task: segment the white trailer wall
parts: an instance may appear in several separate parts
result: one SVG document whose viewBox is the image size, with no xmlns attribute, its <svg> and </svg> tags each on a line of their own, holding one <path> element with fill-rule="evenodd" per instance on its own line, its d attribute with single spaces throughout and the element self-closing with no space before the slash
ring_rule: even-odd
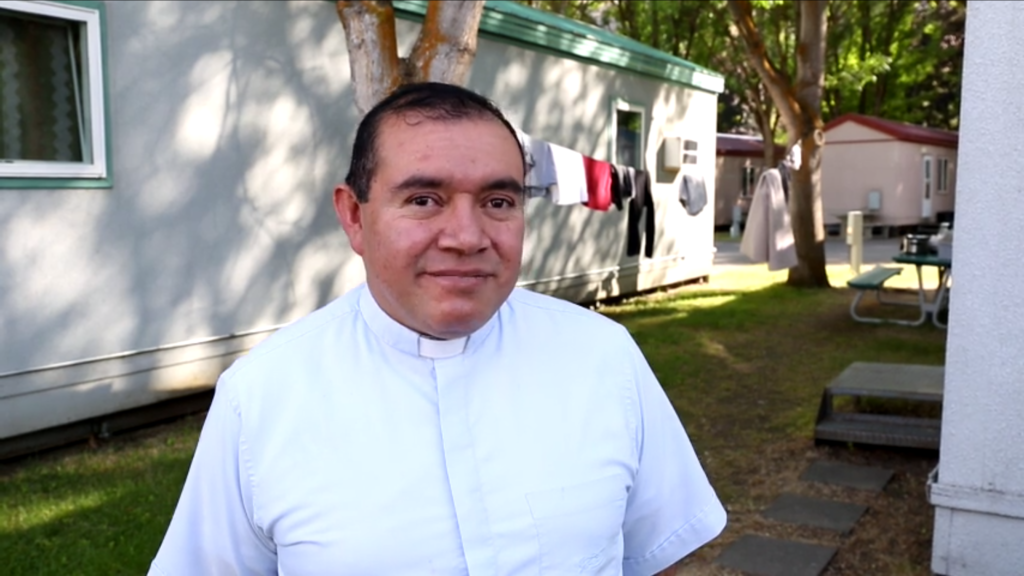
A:
<svg viewBox="0 0 1024 576">
<path fill-rule="evenodd" d="M 109 188 L 54 188 L 44 184 L 0 190 L 0 439 L 207 389 L 227 364 L 274 329 L 321 306 L 364 280 L 361 261 L 350 249 L 331 209 L 331 188 L 344 177 L 358 115 L 354 106 L 344 34 L 332 2 L 106 2 L 106 63 L 113 186 Z M 625 257 L 626 211 L 598 213 L 581 206 L 559 207 L 543 200 L 531 200 L 523 286 L 576 300 L 591 300 L 708 275 L 713 253 L 714 162 L 717 76 L 702 75 L 708 91 L 565 57 L 552 48 L 514 46 L 484 32 L 468 86 L 490 96 L 526 132 L 600 159 L 610 159 L 613 107 L 620 99 L 645 110 L 647 164 L 653 171 L 660 142 L 669 135 L 698 142 L 698 165 L 708 182 L 709 208 L 696 217 L 687 216 L 676 198 L 678 175 L 664 172 L 656 185 L 657 249 L 652 260 Z M 400 43 L 410 46 L 419 25 L 407 19 L 399 20 Z"/>
</svg>

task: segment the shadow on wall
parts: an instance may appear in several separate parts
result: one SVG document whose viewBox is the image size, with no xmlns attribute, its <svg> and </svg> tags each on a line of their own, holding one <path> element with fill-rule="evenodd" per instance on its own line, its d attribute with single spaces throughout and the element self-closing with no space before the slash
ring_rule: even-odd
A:
<svg viewBox="0 0 1024 576">
<path fill-rule="evenodd" d="M 109 93 L 115 184 L 113 190 L 0 190 L 0 373 L 264 327 L 292 320 L 331 300 L 364 277 L 360 259 L 352 253 L 331 209 L 331 189 L 346 173 L 352 136 L 341 127 L 354 127 L 358 119 L 349 82 L 344 33 L 330 3 L 317 2 L 113 3 L 107 9 Z M 506 47 L 524 55 L 520 64 L 475 67 L 470 85 L 497 99 L 530 130 L 589 155 L 607 159 L 610 98 L 640 94 L 649 107 L 666 99 L 664 86 L 644 94 L 635 76 L 558 59 L 546 74 L 531 73 L 545 55 Z M 559 207 L 539 201 L 530 207 L 530 267 L 540 278 L 638 262 L 625 256 L 626 211 L 599 213 L 583 207 Z M 682 119 L 689 104 L 683 97 L 669 117 Z"/>
<path fill-rule="evenodd" d="M 3 191 L 0 205 L 11 204 L 14 210 L 0 210 L 2 236 L 0 308 L 0 372 L 245 330 L 290 320 L 323 304 L 362 276 L 362 264 L 349 248 L 331 208 L 331 189 L 344 178 L 352 135 L 337 128 L 356 124 L 342 29 L 329 3 L 169 3 L 119 3 L 108 7 L 110 109 L 115 181 L 113 190 Z"/>
<path fill-rule="evenodd" d="M 468 85 L 497 101 L 512 121 L 529 134 L 599 159 L 609 160 L 610 145 L 611 103 L 616 97 L 644 104 L 647 110 L 648 133 L 656 140 L 647 142 L 647 157 L 652 159 L 664 136 L 660 130 L 666 127 L 653 125 L 651 118 L 656 105 L 668 108 L 666 115 L 671 123 L 686 116 L 692 93 L 627 73 L 565 60 L 510 46 L 490 43 L 487 56 L 501 62 L 500 66 L 477 57 Z M 583 278 L 584 271 L 623 267 L 636 269 L 640 258 L 626 256 L 627 210 L 611 209 L 604 214 L 581 206 L 557 206 L 545 200 L 532 200 L 528 206 L 528 224 L 522 281 L 569 277 L 567 283 L 599 280 L 606 288 L 617 273 L 610 272 Z M 660 210 L 665 202 L 675 202 L 675 185 L 654 187 Z M 666 237 L 663 229 L 659 234 L 658 254 L 667 254 L 676 247 L 675 237 Z M 635 279 L 620 283 L 620 290 L 633 291 L 636 287 Z M 583 299 L 597 297 L 595 285 Z M 659 217 L 659 226 L 666 222 Z"/>
</svg>

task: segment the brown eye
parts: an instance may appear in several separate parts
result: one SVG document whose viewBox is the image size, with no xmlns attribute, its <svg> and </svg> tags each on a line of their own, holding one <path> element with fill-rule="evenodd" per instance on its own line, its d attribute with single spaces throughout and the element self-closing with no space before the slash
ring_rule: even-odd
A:
<svg viewBox="0 0 1024 576">
<path fill-rule="evenodd" d="M 493 198 L 488 201 L 489 206 L 492 208 L 501 209 L 514 207 L 514 203 L 509 200 L 505 198 Z"/>
<path fill-rule="evenodd" d="M 410 203 L 416 206 L 423 207 L 428 207 L 435 203 L 434 199 L 428 196 L 418 196 L 411 199 Z"/>
</svg>

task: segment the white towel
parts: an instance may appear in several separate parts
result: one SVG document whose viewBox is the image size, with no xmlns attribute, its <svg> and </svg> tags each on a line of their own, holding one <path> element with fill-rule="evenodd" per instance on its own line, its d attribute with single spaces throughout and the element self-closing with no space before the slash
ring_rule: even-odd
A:
<svg viewBox="0 0 1024 576">
<path fill-rule="evenodd" d="M 586 178 L 582 153 L 554 144 L 549 144 L 550 149 L 557 179 L 557 185 L 552 188 L 552 199 L 555 204 L 564 205 L 581 204 L 588 200 Z"/>
<path fill-rule="evenodd" d="M 770 272 L 795 267 L 798 262 L 789 214 L 782 186 L 781 176 L 778 169 L 770 169 L 763 173 L 755 190 L 747 218 L 740 249 L 742 253 L 755 263 L 767 262 Z"/>
</svg>

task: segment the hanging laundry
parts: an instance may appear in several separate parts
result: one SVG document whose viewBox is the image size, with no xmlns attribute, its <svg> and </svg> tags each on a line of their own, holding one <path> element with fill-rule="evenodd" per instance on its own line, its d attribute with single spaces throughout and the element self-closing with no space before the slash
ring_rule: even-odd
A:
<svg viewBox="0 0 1024 576">
<path fill-rule="evenodd" d="M 633 182 L 635 179 L 635 170 L 631 167 L 620 165 L 612 165 L 612 200 L 615 205 L 620 211 L 624 209 L 626 200 L 627 201 L 633 197 Z"/>
<path fill-rule="evenodd" d="M 707 203 L 707 196 L 705 182 L 703 176 L 696 174 L 684 174 L 681 180 L 679 192 L 679 200 L 686 210 L 687 214 L 694 216 L 698 215 L 704 208 Z"/>
<path fill-rule="evenodd" d="M 612 167 L 610 163 L 584 156 L 583 159 L 588 195 L 585 205 L 592 209 L 600 211 L 607 211 L 612 203 Z"/>
<path fill-rule="evenodd" d="M 627 222 L 627 256 L 638 256 L 641 251 L 641 226 L 643 226 L 643 250 L 646 257 L 652 258 L 654 253 L 655 223 L 655 214 L 653 196 L 651 189 L 650 176 L 646 171 L 629 169 L 633 175 L 632 188 L 635 194 L 630 201 Z"/>
<path fill-rule="evenodd" d="M 588 199 L 586 174 L 584 168 L 583 155 L 575 151 L 553 143 L 549 143 L 558 184 L 551 187 L 551 198 L 554 203 L 560 205 L 568 205 L 585 203 Z"/>
<path fill-rule="evenodd" d="M 769 271 L 775 271 L 791 268 L 797 264 L 797 258 L 791 224 L 782 184 L 782 178 L 778 169 L 769 169 L 762 174 L 755 190 L 748 214 L 740 251 L 755 263 L 767 262 Z"/>
<path fill-rule="evenodd" d="M 527 169 L 525 184 L 526 193 L 528 198 L 550 197 L 550 187 L 558 182 L 551 150 L 549 143 L 517 130 L 518 135 L 523 148 Z"/>
</svg>

